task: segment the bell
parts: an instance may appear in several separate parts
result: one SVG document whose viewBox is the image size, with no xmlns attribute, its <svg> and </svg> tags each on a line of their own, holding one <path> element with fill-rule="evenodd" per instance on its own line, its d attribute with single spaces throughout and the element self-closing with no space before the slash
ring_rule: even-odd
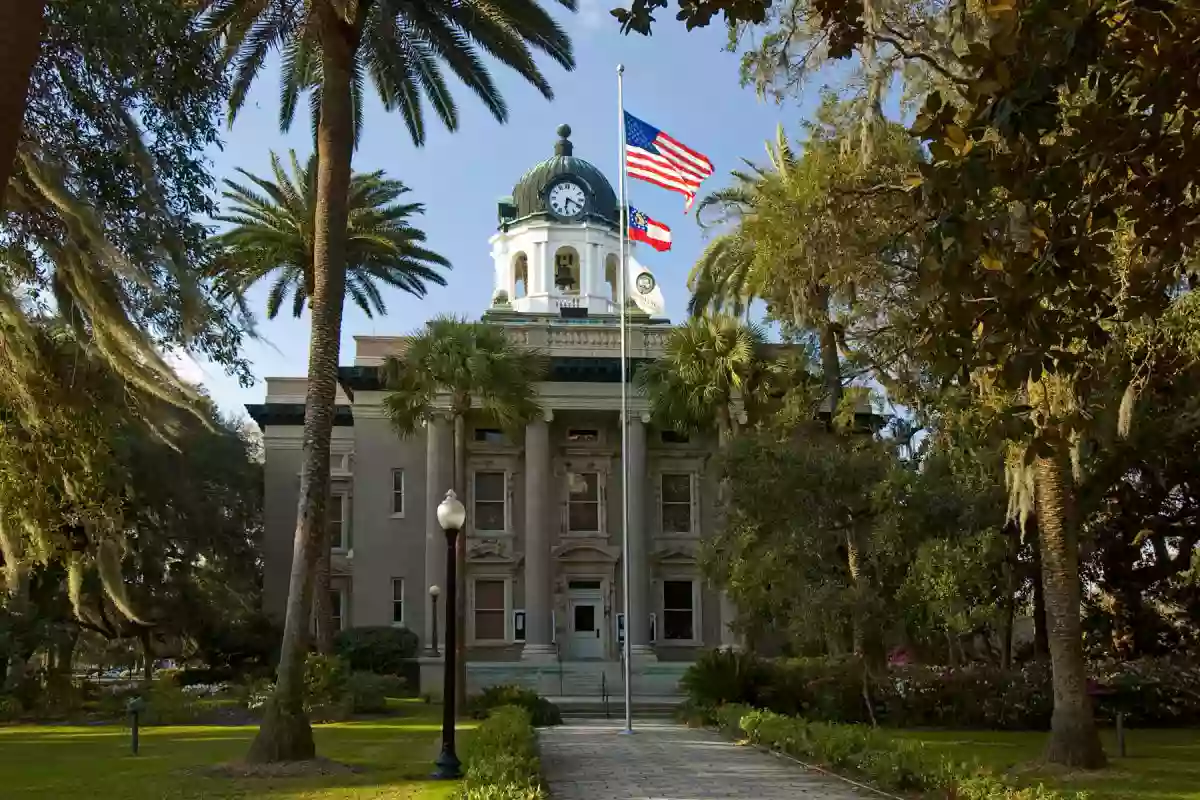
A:
<svg viewBox="0 0 1200 800">
<path fill-rule="evenodd" d="M 555 284 L 561 291 L 566 291 L 575 286 L 575 280 L 572 275 L 568 266 L 560 263 L 556 268 Z"/>
</svg>

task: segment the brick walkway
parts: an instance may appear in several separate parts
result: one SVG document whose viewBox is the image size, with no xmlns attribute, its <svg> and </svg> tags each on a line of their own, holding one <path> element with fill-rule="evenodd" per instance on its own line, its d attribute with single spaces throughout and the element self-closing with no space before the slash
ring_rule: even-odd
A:
<svg viewBox="0 0 1200 800">
<path fill-rule="evenodd" d="M 635 735 L 622 736 L 619 722 L 577 723 L 539 730 L 539 744 L 543 773 L 553 800 L 799 800 L 860 800 L 874 796 L 832 778 L 804 770 L 801 766 L 745 746 L 738 746 L 710 732 L 665 722 L 635 723 Z"/>
</svg>

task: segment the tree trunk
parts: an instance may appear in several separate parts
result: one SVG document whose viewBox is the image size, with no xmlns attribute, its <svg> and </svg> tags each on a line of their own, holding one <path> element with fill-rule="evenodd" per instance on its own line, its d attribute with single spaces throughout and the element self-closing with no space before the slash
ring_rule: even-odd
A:
<svg viewBox="0 0 1200 800">
<path fill-rule="evenodd" d="M 457 575 L 456 600 L 456 633 L 454 645 L 456 649 L 456 689 L 454 701 L 457 716 L 464 719 L 466 715 L 467 683 L 466 618 L 467 610 L 467 573 L 466 569 L 467 535 L 464 529 L 457 538 L 455 554 Z M 460 412 L 455 415 L 453 428 L 454 470 L 455 492 L 464 504 L 468 501 L 467 480 L 465 414 Z"/>
<path fill-rule="evenodd" d="M 1042 567 L 1040 533 L 1033 540 L 1034 562 L 1033 590 L 1034 612 L 1034 656 L 1036 660 L 1040 661 L 1048 657 L 1049 649 L 1044 587 L 1042 580 Z"/>
<path fill-rule="evenodd" d="M 16 156 L 16 149 L 22 131 L 32 72 L 38 57 L 45 27 L 46 0 L 0 0 L 0 52 L 3 56 L 3 62 L 0 66 L 0 214 L 4 211 L 7 186 L 12 175 Z"/>
<path fill-rule="evenodd" d="M 1081 595 L 1077 542 L 1066 481 L 1065 459 L 1055 452 L 1052 456 L 1037 458 L 1034 464 L 1037 508 L 1042 560 L 1042 583 L 1044 588 L 1054 693 L 1052 729 L 1045 756 L 1048 762 L 1076 768 L 1097 769 L 1106 765 L 1106 759 L 1094 720 L 1092 702 L 1087 690 L 1087 675 L 1083 649 L 1080 617 Z"/>
<path fill-rule="evenodd" d="M 1020 532 L 1016 526 L 1010 524 L 1006 529 L 1007 533 L 1006 546 L 1006 558 L 1004 564 L 1005 594 L 1003 626 L 1001 638 L 1001 651 L 999 660 L 1001 669 L 1009 669 L 1012 664 L 1013 641 L 1016 610 L 1017 576 L 1017 556 Z"/>
<path fill-rule="evenodd" d="M 331 542 L 328 523 L 320 524 L 318 533 L 320 539 L 313 576 L 314 592 L 315 641 L 317 652 L 330 655 L 333 651 L 333 640 L 336 633 L 333 628 L 331 572 Z M 327 490 L 325 508 L 328 509 L 330 494 Z"/>
<path fill-rule="evenodd" d="M 823 379 L 826 394 L 830 401 L 831 425 L 838 411 L 843 395 L 842 378 L 837 343 L 836 325 L 831 321 L 827 321 L 821 328 L 819 334 L 820 356 Z"/>
<path fill-rule="evenodd" d="M 330 475 L 330 444 L 335 408 L 345 277 L 345 245 L 353 144 L 352 80 L 355 44 L 353 31 L 335 16 L 328 4 L 316 5 L 321 49 L 322 82 L 321 105 L 317 132 L 317 209 L 314 234 L 314 292 L 309 302 L 312 324 L 303 444 L 304 459 L 285 624 L 276 688 L 266 707 L 262 724 L 247 756 L 250 762 L 272 762 L 311 759 L 316 754 L 311 727 L 304 710 L 304 666 L 312 596 L 311 578 L 324 536 Z"/>
<path fill-rule="evenodd" d="M 143 683 L 148 687 L 152 683 L 154 671 L 154 654 L 151 636 L 151 632 L 149 628 L 141 628 L 138 632 L 138 638 L 143 658 Z"/>
</svg>

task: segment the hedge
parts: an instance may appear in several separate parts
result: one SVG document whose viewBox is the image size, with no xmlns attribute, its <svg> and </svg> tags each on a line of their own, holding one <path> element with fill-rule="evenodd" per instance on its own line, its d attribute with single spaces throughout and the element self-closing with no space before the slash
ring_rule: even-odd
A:
<svg viewBox="0 0 1200 800">
<path fill-rule="evenodd" d="M 528 711 L 516 706 L 504 706 L 494 709 L 468 740 L 466 752 L 466 774 L 459 796 L 463 800 L 544 800 L 546 794 L 541 782 L 540 764 L 536 747 L 536 735 Z"/>
<path fill-rule="evenodd" d="M 854 658 L 765 660 L 748 653 L 713 651 L 705 653 L 683 677 L 682 685 L 692 705 L 715 708 L 725 704 L 743 704 L 809 720 L 842 723 L 873 723 L 896 727 L 946 727 L 997 730 L 1048 730 L 1054 702 L 1049 664 L 1035 663 L 1007 670 L 981 663 L 955 668 L 916 666 L 893 667 L 881 675 L 866 675 L 861 662 Z M 1125 712 L 1128 725 L 1143 727 L 1188 727 L 1200 724 L 1200 667 L 1192 663 L 1161 659 L 1149 659 L 1133 662 L 1091 664 L 1092 684 L 1098 718 L 1112 721 L 1118 712 Z"/>
<path fill-rule="evenodd" d="M 727 705 L 717 710 L 709 719 L 725 734 L 744 737 L 754 744 L 861 779 L 883 790 L 967 800 L 1082 800 L 1086 794 L 1057 792 L 1042 786 L 1019 788 L 975 766 L 959 763 L 939 755 L 914 742 L 894 739 L 877 729 L 866 726 L 814 722 L 739 705 Z"/>
<path fill-rule="evenodd" d="M 542 697 L 532 690 L 512 685 L 498 685 L 486 688 L 482 693 L 468 697 L 467 708 L 468 714 L 474 719 L 486 719 L 493 709 L 504 706 L 517 706 L 529 712 L 532 724 L 536 727 L 559 725 L 563 722 L 560 710 L 554 703 Z"/>
</svg>

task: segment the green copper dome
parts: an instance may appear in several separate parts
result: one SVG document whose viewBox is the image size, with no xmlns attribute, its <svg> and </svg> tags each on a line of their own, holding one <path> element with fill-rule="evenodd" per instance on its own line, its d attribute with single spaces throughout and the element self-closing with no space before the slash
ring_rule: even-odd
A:
<svg viewBox="0 0 1200 800">
<path fill-rule="evenodd" d="M 510 198 L 504 198 L 500 203 L 500 219 L 502 227 L 515 220 L 535 215 L 541 215 L 563 219 L 548 206 L 548 193 L 558 184 L 570 181 L 582 188 L 586 201 L 584 211 L 568 221 L 603 221 L 615 227 L 618 223 L 617 198 L 613 188 L 600 170 L 587 161 L 573 156 L 573 146 L 569 139 L 571 131 L 570 126 L 563 124 L 556 130 L 560 138 L 555 145 L 555 154 L 534 166 L 521 177 L 514 187 Z"/>
</svg>

